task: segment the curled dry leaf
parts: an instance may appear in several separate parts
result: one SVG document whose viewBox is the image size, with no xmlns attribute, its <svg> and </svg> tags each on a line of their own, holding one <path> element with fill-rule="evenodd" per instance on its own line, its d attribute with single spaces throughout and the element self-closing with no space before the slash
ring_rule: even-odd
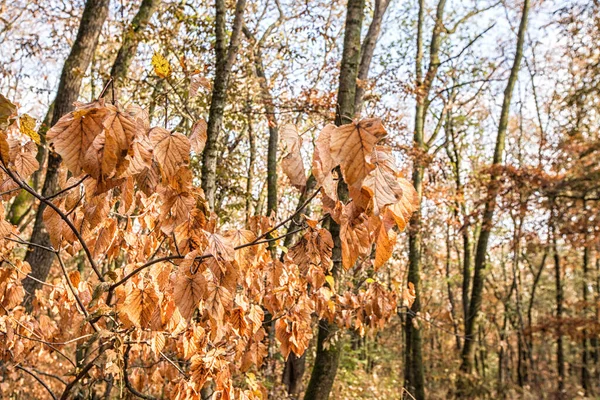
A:
<svg viewBox="0 0 600 400">
<path fill-rule="evenodd" d="M 350 186 L 360 187 L 363 181 L 374 167 L 368 160 L 376 144 L 386 135 L 386 131 L 379 119 L 364 119 L 357 123 L 346 124 L 336 128 L 331 134 L 331 141 L 330 143 L 331 155 L 335 163 L 340 165 L 345 182 Z"/>
<path fill-rule="evenodd" d="M 332 171 L 336 164 L 335 163 L 331 155 L 330 144 L 331 146 L 331 134 L 336 128 L 336 126 L 332 124 L 327 124 L 321 131 L 315 142 L 312 167 L 312 172 L 318 183 L 322 188 L 324 193 L 333 201 L 337 200 L 337 191 L 336 182 L 333 176 Z"/>
<path fill-rule="evenodd" d="M 398 178 L 398 182 L 402 190 L 402 195 L 396 203 L 388 206 L 388 209 L 392 214 L 400 230 L 404 230 L 412 214 L 417 208 L 419 203 L 418 194 L 410 182 L 403 178 Z"/>
<path fill-rule="evenodd" d="M 280 131 L 280 136 L 282 140 L 282 145 L 283 149 L 286 154 L 282 160 L 282 167 L 284 172 L 288 177 L 293 185 L 301 191 L 306 185 L 306 175 L 300 149 L 302 145 L 302 140 L 298 134 L 295 125 L 291 124 L 286 124 Z"/>
<path fill-rule="evenodd" d="M 201 154 L 205 146 L 207 139 L 207 122 L 203 119 L 199 119 L 201 120 L 196 121 L 192 127 L 192 132 L 190 136 L 190 141 L 192 150 L 197 154 Z"/>
<path fill-rule="evenodd" d="M 370 157 L 370 162 L 374 165 L 374 169 L 368 175 L 363 182 L 363 188 L 366 189 L 372 198 L 374 215 L 379 215 L 383 208 L 387 205 L 397 203 L 401 198 L 403 192 L 397 178 L 397 172 L 391 151 L 388 147 L 377 146 Z"/>
</svg>

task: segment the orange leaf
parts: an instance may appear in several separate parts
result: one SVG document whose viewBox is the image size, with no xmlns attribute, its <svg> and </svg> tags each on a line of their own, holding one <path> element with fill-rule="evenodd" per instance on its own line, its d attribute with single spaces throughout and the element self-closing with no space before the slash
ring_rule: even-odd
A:
<svg viewBox="0 0 600 400">
<path fill-rule="evenodd" d="M 336 164 L 340 165 L 345 182 L 350 186 L 360 187 L 364 179 L 374 167 L 367 161 L 371 154 L 376 143 L 386 135 L 386 131 L 379 119 L 365 119 L 357 123 L 346 124 L 336 128 L 331 134 L 331 155 Z"/>
<path fill-rule="evenodd" d="M 154 148 L 154 156 L 160 167 L 164 178 L 168 179 L 175 176 L 180 167 L 189 163 L 190 141 L 183 134 L 176 132 L 171 133 L 165 129 L 158 127 L 150 129 L 149 136 L 150 140 Z"/>
</svg>

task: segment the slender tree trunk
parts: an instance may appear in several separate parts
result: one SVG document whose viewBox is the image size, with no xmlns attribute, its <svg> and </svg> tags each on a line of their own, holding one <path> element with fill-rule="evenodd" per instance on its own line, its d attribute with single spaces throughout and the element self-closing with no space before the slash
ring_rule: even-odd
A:
<svg viewBox="0 0 600 400">
<path fill-rule="evenodd" d="M 491 172 L 491 178 L 488 187 L 487 199 L 481 225 L 481 230 L 477 243 L 474 264 L 474 273 L 468 315 L 465 321 L 465 335 L 466 339 L 462 354 L 461 371 L 470 373 L 472 369 L 473 357 L 473 341 L 468 339 L 474 336 L 476 324 L 476 318 L 481 306 L 484 282 L 484 273 L 488 242 L 491 232 L 496 205 L 496 199 L 499 189 L 500 166 L 504 155 L 505 141 L 511 102 L 514 87 L 518 78 L 518 74 L 523 54 L 523 49 L 526 33 L 528 16 L 530 4 L 530 0 L 524 0 L 522 17 L 519 28 L 515 56 L 513 64 L 504 94 Z"/>
<path fill-rule="evenodd" d="M 232 68 L 236 58 L 241 39 L 241 32 L 243 24 L 243 16 L 246 5 L 246 0 L 237 0 L 235 9 L 235 13 L 229 45 L 227 47 L 226 18 L 226 0 L 216 0 L 215 30 L 216 40 L 215 48 L 216 62 L 215 74 L 207 127 L 207 139 L 202 160 L 202 187 L 210 206 L 214 211 L 216 188 L 216 174 L 218 158 L 218 141 L 223 122 L 227 91 Z"/>
<path fill-rule="evenodd" d="M 83 72 L 88 69 L 105 20 L 108 14 L 109 6 L 109 0 L 88 0 L 85 5 L 78 32 L 70 53 L 64 64 L 55 101 L 53 114 L 50 125 L 55 125 L 59 118 L 73 109 L 73 104 L 78 98 L 83 78 Z M 44 282 L 47 277 L 55 255 L 37 246 L 29 246 L 25 259 L 32 267 L 31 277 Z M 42 196 L 46 197 L 56 192 L 58 170 L 61 160 L 58 154 L 50 152 L 48 156 L 47 170 L 42 190 Z M 45 208 L 45 204 L 40 204 L 38 208 L 30 242 L 43 246 L 50 247 L 51 243 L 43 222 L 43 212 Z M 31 303 L 35 290 L 42 284 L 33 279 L 26 278 L 22 283 L 27 294 L 24 301 L 27 306 Z"/>
<path fill-rule="evenodd" d="M 132 20 L 129 26 L 123 35 L 121 46 L 118 51 L 116 58 L 111 69 L 110 74 L 114 81 L 113 84 L 118 89 L 122 88 L 130 67 L 131 63 L 137 52 L 138 45 L 142 39 L 144 31 L 150 19 L 158 7 L 160 0 L 143 0 L 137 13 Z"/>
<path fill-rule="evenodd" d="M 558 251 L 556 232 L 554 222 L 551 222 L 551 229 L 553 248 L 553 255 L 555 267 L 556 307 L 557 334 L 556 346 L 558 382 L 558 394 L 560 398 L 564 395 L 565 383 L 565 362 L 563 338 L 562 330 L 563 302 L 564 294 L 563 296 L 562 276 L 560 255 Z"/>
<path fill-rule="evenodd" d="M 361 58 L 358 75 L 360 83 L 357 87 L 355 95 L 355 103 L 354 107 L 357 114 L 360 113 L 363 105 L 363 98 L 365 91 L 365 85 L 368 78 L 371 63 L 379 36 L 381 31 L 382 21 L 391 0 L 375 0 L 373 16 L 361 48 Z"/>
<path fill-rule="evenodd" d="M 365 2 L 364 0 L 349 0 L 347 6 L 344 41 L 337 100 L 336 119 L 336 126 L 351 122 L 355 114 L 354 104 L 356 93 L 357 79 L 360 59 L 361 33 Z M 341 354 L 343 341 L 339 340 L 331 344 L 326 348 L 325 344 L 335 333 L 338 329 L 335 323 L 331 323 L 326 320 L 320 320 L 319 325 L 317 343 L 317 350 L 311 377 L 305 395 L 304 400 L 317 400 L 328 399 L 334 382 Z M 332 252 L 333 267 L 332 274 L 337 282 L 342 269 L 341 260 L 341 252 L 340 227 L 333 219 L 329 218 L 329 229 L 333 239 L 334 245 Z M 338 196 L 341 201 L 347 201 L 348 195 L 348 190 L 344 182 L 340 180 L 338 186 Z"/>
<path fill-rule="evenodd" d="M 252 118 L 251 109 L 250 105 L 248 105 L 247 121 L 248 127 L 249 159 L 246 187 L 245 211 L 246 219 L 246 223 L 248 223 L 250 218 L 253 214 L 254 202 L 252 191 L 253 191 L 254 165 L 256 154 L 256 150 L 255 139 L 252 122 Z"/>
<path fill-rule="evenodd" d="M 421 223 L 421 205 L 423 193 L 423 182 L 425 167 L 422 162 L 422 154 L 426 153 L 425 136 L 425 122 L 427 113 L 429 93 L 440 64 L 439 57 L 444 11 L 446 0 L 439 0 L 436 11 L 435 25 L 433 29 L 429 52 L 429 65 L 424 79 L 422 75 L 424 14 L 426 5 L 424 0 L 419 0 L 419 9 L 417 25 L 416 87 L 416 100 L 414 138 L 414 147 L 416 156 L 413 167 L 412 182 L 418 196 L 418 206 L 411 218 L 408 234 L 409 242 L 409 260 L 408 281 L 414 285 L 415 293 L 415 300 L 407 316 L 405 325 L 406 345 L 404 371 L 405 387 L 409 394 L 417 400 L 425 399 L 424 382 L 424 375 L 422 357 L 421 330 L 416 327 L 413 320 L 420 310 L 421 301 L 420 296 L 420 284 L 422 240 Z"/>
<path fill-rule="evenodd" d="M 582 343 L 582 359 L 581 382 L 582 387 L 584 390 L 585 396 L 588 397 L 593 394 L 593 388 L 591 382 L 591 376 L 589 368 L 589 364 L 591 357 L 589 345 L 590 340 L 588 338 L 589 332 L 584 328 Z M 586 234 L 583 255 L 583 280 L 582 287 L 584 319 L 585 317 L 586 321 L 589 317 L 589 309 L 588 305 L 589 297 L 589 292 L 588 288 L 589 284 L 590 245 L 587 242 L 589 239 Z M 585 199 L 584 201 L 584 210 L 585 208 Z"/>
<path fill-rule="evenodd" d="M 448 295 L 448 299 L 450 304 L 450 311 L 453 327 L 453 331 L 455 336 L 456 342 L 456 347 L 459 352 L 461 348 L 461 343 L 459 334 L 458 329 L 458 325 L 456 321 L 455 303 L 454 296 L 451 283 L 451 251 L 450 228 L 450 224 L 446 228 L 446 257 L 445 266 L 447 286 Z"/>
</svg>

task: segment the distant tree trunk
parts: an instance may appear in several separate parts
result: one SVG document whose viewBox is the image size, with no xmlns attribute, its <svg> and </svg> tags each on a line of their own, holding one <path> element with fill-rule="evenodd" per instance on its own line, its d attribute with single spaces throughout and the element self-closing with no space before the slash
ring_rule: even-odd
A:
<svg viewBox="0 0 600 400">
<path fill-rule="evenodd" d="M 259 84 L 262 103 L 265 110 L 268 126 L 269 134 L 267 154 L 267 216 L 276 215 L 278 206 L 277 200 L 278 196 L 277 190 L 277 160 L 278 138 L 278 123 L 275 114 L 274 102 L 265 71 L 261 46 L 262 44 L 257 42 L 254 36 L 247 27 L 243 26 L 243 32 L 253 45 L 253 59 L 254 71 Z M 275 246 L 274 242 L 270 242 L 269 247 L 273 253 Z"/>
<path fill-rule="evenodd" d="M 150 19 L 158 7 L 160 0 L 142 0 L 141 4 L 136 15 L 135 15 L 126 31 L 123 34 L 122 42 L 110 72 L 110 76 L 113 78 L 115 87 L 119 89 L 123 87 L 124 81 L 128 73 L 131 63 L 137 52 L 138 45 L 142 39 L 144 31 Z"/>
<path fill-rule="evenodd" d="M 450 312 L 453 326 L 453 330 L 456 341 L 456 347 L 459 352 L 461 348 L 461 343 L 459 334 L 458 329 L 458 325 L 456 321 L 455 303 L 454 296 L 452 288 L 451 279 L 451 252 L 450 227 L 449 223 L 446 229 L 446 256 L 445 267 L 447 286 L 448 296 L 448 300 L 450 304 Z"/>
<path fill-rule="evenodd" d="M 585 396 L 588 397 L 593 394 L 593 388 L 591 382 L 591 375 L 589 369 L 591 355 L 588 336 L 591 333 L 586 329 L 584 329 L 582 343 L 582 360 L 581 383 Z M 583 281 L 582 285 L 583 305 L 584 318 L 587 320 L 589 317 L 589 309 L 588 305 L 589 297 L 589 276 L 590 254 L 590 246 L 587 241 L 589 240 L 587 233 L 584 239 L 583 264 Z M 586 208 L 586 202 L 584 198 L 584 211 Z"/>
<path fill-rule="evenodd" d="M 553 247 L 553 255 L 555 267 L 556 307 L 556 317 L 557 323 L 556 334 L 557 338 L 556 343 L 557 349 L 556 351 L 557 359 L 558 387 L 559 397 L 564 396 L 565 382 L 565 361 L 562 329 L 563 303 L 564 295 L 563 293 L 561 263 L 557 242 L 556 230 L 554 220 L 551 223 L 551 231 Z"/>
<path fill-rule="evenodd" d="M 414 285 L 415 293 L 415 300 L 408 314 L 404 327 L 405 331 L 406 345 L 404 371 L 404 385 L 409 394 L 417 400 L 425 399 L 423 363 L 422 358 L 421 330 L 412 321 L 420 310 L 421 301 L 420 296 L 420 282 L 422 241 L 421 222 L 421 205 L 423 193 L 423 182 L 425 167 L 422 161 L 422 155 L 427 151 L 425 141 L 425 126 L 428 104 L 429 93 L 440 64 L 439 55 L 443 25 L 444 11 L 446 0 L 439 0 L 436 10 L 435 24 L 432 33 L 429 54 L 429 65 L 424 78 L 422 74 L 424 14 L 426 5 L 424 0 L 419 0 L 419 8 L 417 26 L 416 84 L 416 101 L 414 135 L 414 148 L 416 156 L 414 160 L 412 179 L 412 183 L 418 195 L 418 206 L 411 218 L 408 234 L 409 244 L 409 258 L 408 281 Z"/>
<path fill-rule="evenodd" d="M 108 14 L 109 6 L 109 0 L 88 0 L 85 5 L 78 32 L 70 53 L 63 67 L 56 97 L 54 103 L 54 110 L 50 125 L 54 125 L 61 117 L 73 109 L 73 104 L 78 98 L 83 78 L 83 72 L 88 69 L 105 20 Z M 29 246 L 25 259 L 32 267 L 31 275 L 34 279 L 26 278 L 22 283 L 27 294 L 24 301 L 25 305 L 30 306 L 35 290 L 42 285 L 36 280 L 45 281 L 47 277 L 55 255 L 37 246 Z M 42 190 L 42 196 L 46 197 L 56 192 L 58 170 L 61 159 L 57 153 L 49 152 L 45 179 Z M 30 242 L 50 248 L 51 243 L 43 221 L 44 204 L 40 204 L 38 208 Z"/>
<path fill-rule="evenodd" d="M 249 158 L 246 188 L 245 213 L 246 217 L 246 223 L 248 223 L 250 218 L 253 214 L 254 202 L 252 191 L 253 191 L 254 165 L 256 154 L 256 150 L 255 139 L 252 122 L 252 113 L 251 108 L 249 103 L 246 108 L 248 108 L 247 117 L 248 130 Z"/>
<path fill-rule="evenodd" d="M 461 370 L 468 373 L 472 371 L 473 357 L 473 341 L 468 339 L 474 337 L 477 315 L 481 307 L 484 282 L 484 273 L 488 242 L 492 228 L 492 224 L 496 206 L 496 199 L 499 189 L 500 166 L 504 155 L 505 141 L 511 102 L 514 87 L 518 78 L 518 74 L 523 54 L 523 49 L 526 33 L 528 16 L 530 4 L 530 0 L 524 0 L 523 11 L 518 33 L 515 57 L 508 81 L 505 89 L 494 153 L 490 180 L 488 187 L 487 199 L 481 225 L 481 231 L 477 242 L 474 266 L 474 273 L 468 315 L 465 321 L 465 334 L 466 338 L 461 357 Z"/>
<path fill-rule="evenodd" d="M 355 115 L 354 103 L 356 94 L 357 79 L 360 59 L 361 31 L 365 4 L 365 0 L 348 0 L 342 58 L 340 71 L 339 86 L 336 111 L 336 126 L 351 122 Z M 317 343 L 317 350 L 311 377 L 305 395 L 304 400 L 321 400 L 328 399 L 334 382 L 342 350 L 342 340 L 332 343 L 326 348 L 325 344 L 335 333 L 338 329 L 336 324 L 322 319 L 319 324 Z M 334 246 L 332 252 L 333 267 L 332 274 L 337 282 L 342 269 L 341 260 L 341 252 L 340 227 L 333 219 L 329 218 L 329 229 L 333 238 Z M 348 196 L 346 184 L 340 179 L 338 186 L 338 196 L 341 202 L 347 201 Z"/>
<path fill-rule="evenodd" d="M 246 0 L 237 0 L 235 9 L 235 13 L 229 45 L 227 47 L 226 18 L 227 9 L 225 0 L 215 0 L 216 11 L 215 20 L 215 28 L 216 42 L 215 46 L 216 64 L 207 129 L 207 139 L 202 158 L 202 170 L 201 183 L 210 207 L 214 210 L 216 189 L 216 174 L 218 158 L 218 141 L 223 122 L 227 91 L 232 68 L 240 45 L 244 11 L 246 6 Z"/>
<path fill-rule="evenodd" d="M 355 113 L 360 113 L 363 105 L 365 89 L 364 86 L 368 77 L 371 63 L 380 33 L 383 18 L 391 0 L 375 0 L 373 15 L 373 17 L 364 40 L 361 47 L 361 58 L 358 75 L 360 83 L 356 88 L 354 108 L 355 108 Z"/>
</svg>

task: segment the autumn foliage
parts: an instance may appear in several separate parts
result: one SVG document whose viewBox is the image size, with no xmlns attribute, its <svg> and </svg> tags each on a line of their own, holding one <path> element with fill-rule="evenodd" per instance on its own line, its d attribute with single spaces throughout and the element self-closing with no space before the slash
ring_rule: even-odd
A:
<svg viewBox="0 0 600 400">
<path fill-rule="evenodd" d="M 333 125 L 324 126 L 315 143 L 312 164 L 306 164 L 301 155 L 302 139 L 292 124 L 280 131 L 284 155 L 282 167 L 294 187 L 305 191 L 307 177 L 304 165 L 310 165 L 318 186 L 296 213 L 278 221 L 273 217 L 253 216 L 245 226 L 223 225 L 207 204 L 190 167 L 191 159 L 202 152 L 206 139 L 206 123 L 199 120 L 187 134 L 150 126 L 148 112 L 137 105 L 125 107 L 102 98 L 87 104 L 79 103 L 46 133 L 47 144 L 62 158 L 58 192 L 45 198 L 30 186 L 30 178 L 39 171 L 37 137 L 28 116 L 20 115 L 16 105 L 0 96 L 0 189 L 4 204 L 23 190 L 47 207 L 42 215 L 53 246 L 43 249 L 56 257 L 50 278 L 36 293 L 26 294 L 22 285 L 32 267 L 22 260 L 30 244 L 17 227 L 2 219 L 0 223 L 0 329 L 2 362 L 12 367 L 4 386 L 23 380 L 23 374 L 39 378 L 49 372 L 57 379 L 43 379 L 47 391 L 62 397 L 102 395 L 104 381 L 149 398 L 200 399 L 203 388 L 209 388 L 223 399 L 263 398 L 266 392 L 256 374 L 268 353 L 270 327 L 274 325 L 274 338 L 283 357 L 304 354 L 312 337 L 314 323 L 319 317 L 360 333 L 381 328 L 395 313 L 397 303 L 413 300 L 409 288 L 393 287 L 373 279 L 354 281 L 351 274 L 332 273 L 333 239 L 327 227 L 331 220 L 340 224 L 343 268 L 350 271 L 383 268 L 393 253 L 398 231 L 404 230 L 417 202 L 415 189 L 401 175 L 385 142 L 386 130 L 379 119 L 366 119 L 337 127 Z M 290 230 L 299 233 L 297 240 L 281 254 L 268 249 L 269 244 L 283 242 L 286 225 L 300 218 Z M 342 179 L 348 185 L 350 202 L 339 202 L 337 187 Z M 42 393 L 42 385 L 29 393 Z"/>
</svg>

